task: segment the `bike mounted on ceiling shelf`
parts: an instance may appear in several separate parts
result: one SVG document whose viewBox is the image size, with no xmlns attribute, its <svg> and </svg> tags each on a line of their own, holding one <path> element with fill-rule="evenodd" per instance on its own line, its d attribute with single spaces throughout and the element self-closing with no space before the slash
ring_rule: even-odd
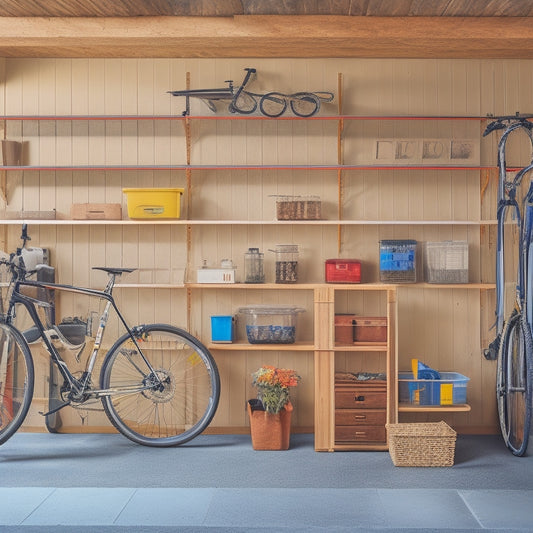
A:
<svg viewBox="0 0 533 533">
<path fill-rule="evenodd" d="M 207 89 L 192 89 L 173 91 L 166 91 L 174 96 L 181 96 L 186 98 L 186 105 L 182 115 L 186 116 L 190 115 L 190 98 L 197 98 L 203 101 L 212 112 L 217 112 L 216 102 L 229 101 L 228 108 L 229 113 L 251 114 L 259 108 L 260 113 L 267 117 L 274 118 L 281 116 L 289 107 L 296 117 L 311 117 L 320 111 L 321 102 L 331 102 L 335 95 L 330 92 L 300 92 L 289 94 L 278 92 L 269 92 L 265 94 L 253 93 L 246 88 L 256 77 L 256 68 L 245 68 L 246 74 L 240 86 L 235 87 L 232 80 L 226 80 L 227 87 Z"/>
</svg>

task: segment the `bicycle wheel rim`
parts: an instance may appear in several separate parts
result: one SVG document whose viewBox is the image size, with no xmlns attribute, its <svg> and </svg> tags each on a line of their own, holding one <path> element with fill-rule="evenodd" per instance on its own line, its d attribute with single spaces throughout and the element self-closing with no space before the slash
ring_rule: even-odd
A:
<svg viewBox="0 0 533 533">
<path fill-rule="evenodd" d="M 243 114 L 249 114 L 255 111 L 257 107 L 257 103 L 256 99 L 247 92 L 241 91 L 237 96 L 230 104 L 230 108 L 233 112 L 237 112 Z"/>
<path fill-rule="evenodd" d="M 210 423 L 218 405 L 220 382 L 215 362 L 205 347 L 189 334 L 171 326 L 153 325 L 145 326 L 143 334 L 138 341 L 145 355 L 164 385 L 135 393 L 111 395 L 103 398 L 104 409 L 111 421 L 122 434 L 140 444 L 152 446 L 172 446 L 186 442 L 201 433 Z M 140 387 L 154 381 L 132 340 L 126 335 L 119 340 L 110 351 L 102 368 L 101 386 L 105 389 L 116 389 L 122 387 Z"/>
<path fill-rule="evenodd" d="M 308 117 L 312 116 L 318 112 L 320 108 L 320 99 L 311 93 L 298 93 L 291 95 L 290 106 L 293 113 L 297 116 L 304 117 Z"/>
<path fill-rule="evenodd" d="M 287 102 L 285 96 L 281 93 L 272 92 L 264 95 L 261 99 L 259 103 L 261 113 L 266 116 L 273 118 L 280 116 L 284 113 L 287 107 Z"/>
<path fill-rule="evenodd" d="M 529 326 L 526 319 L 521 314 L 514 312 L 509 319 L 504 329 L 498 362 L 497 377 L 497 386 L 498 408 L 502 435 L 507 446 L 515 456 L 523 456 L 527 449 L 531 424 L 533 364 L 533 343 Z"/>
<path fill-rule="evenodd" d="M 24 421 L 30 406 L 33 394 L 34 374 L 33 363 L 29 349 L 21 334 L 12 327 L 6 324 L 0 324 L 0 445 L 7 440 L 14 434 Z"/>
</svg>

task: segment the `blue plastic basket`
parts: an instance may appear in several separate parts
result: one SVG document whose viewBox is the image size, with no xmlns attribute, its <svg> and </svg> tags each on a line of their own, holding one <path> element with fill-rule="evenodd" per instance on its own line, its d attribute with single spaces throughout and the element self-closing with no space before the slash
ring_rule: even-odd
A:
<svg viewBox="0 0 533 533">
<path fill-rule="evenodd" d="M 415 380 L 411 372 L 399 372 L 398 376 L 399 388 L 399 402 L 414 405 L 425 405 L 430 406 L 466 404 L 467 400 L 467 385 L 470 379 L 462 374 L 454 372 L 440 372 L 441 380 L 419 379 Z"/>
<path fill-rule="evenodd" d="M 399 283 L 416 282 L 416 256 L 417 240 L 380 240 L 380 282 Z"/>
</svg>

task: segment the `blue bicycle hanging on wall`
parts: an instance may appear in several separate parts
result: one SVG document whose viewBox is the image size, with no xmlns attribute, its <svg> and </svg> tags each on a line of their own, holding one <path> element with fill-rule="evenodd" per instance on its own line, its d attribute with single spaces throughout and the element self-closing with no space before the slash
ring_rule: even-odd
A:
<svg viewBox="0 0 533 533">
<path fill-rule="evenodd" d="M 251 114 L 259 108 L 261 114 L 273 118 L 281 116 L 289 107 L 296 117 L 309 117 L 315 115 L 319 110 L 322 102 L 331 102 L 335 95 L 330 92 L 299 92 L 291 94 L 285 94 L 278 92 L 270 92 L 265 94 L 253 93 L 247 89 L 248 84 L 256 77 L 256 68 L 245 68 L 246 74 L 240 86 L 235 87 L 232 80 L 227 80 L 228 87 L 205 89 L 192 89 L 173 91 L 168 91 L 171 95 L 186 97 L 186 104 L 183 116 L 190 116 L 190 98 L 197 98 L 203 101 L 211 111 L 216 112 L 217 108 L 215 102 L 224 101 L 229 101 L 228 107 L 229 113 Z"/>
</svg>

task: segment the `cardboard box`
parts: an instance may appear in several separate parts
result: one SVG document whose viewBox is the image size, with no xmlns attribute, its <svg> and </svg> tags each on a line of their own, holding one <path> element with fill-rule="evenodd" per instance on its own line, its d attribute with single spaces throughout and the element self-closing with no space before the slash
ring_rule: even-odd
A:
<svg viewBox="0 0 533 533">
<path fill-rule="evenodd" d="M 70 213 L 73 220 L 122 220 L 122 211 L 121 204 L 115 203 L 105 203 L 101 204 L 93 203 L 84 203 L 80 204 L 72 204 Z"/>
</svg>

